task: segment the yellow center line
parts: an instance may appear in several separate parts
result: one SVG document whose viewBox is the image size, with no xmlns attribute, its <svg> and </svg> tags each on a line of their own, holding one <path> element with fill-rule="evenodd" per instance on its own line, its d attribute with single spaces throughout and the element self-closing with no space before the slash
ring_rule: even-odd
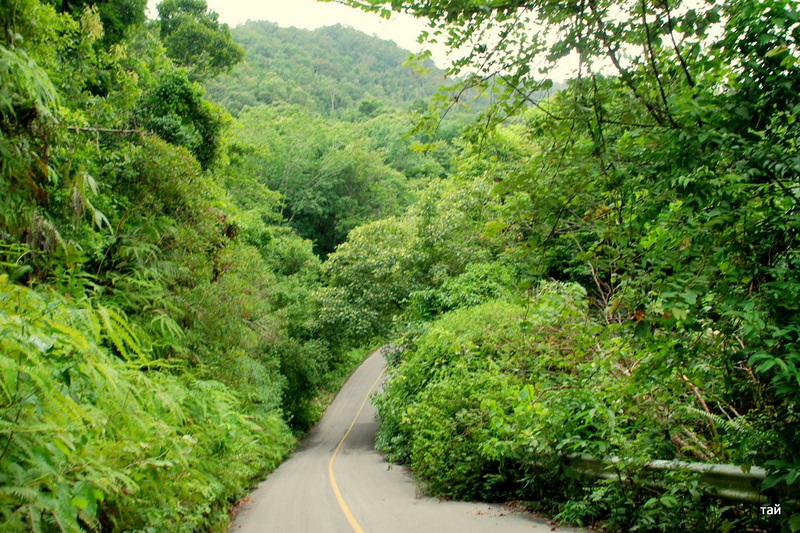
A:
<svg viewBox="0 0 800 533">
<path fill-rule="evenodd" d="M 384 369 L 376 379 L 370 388 L 353 420 L 331 456 L 328 465 L 328 472 L 332 488 L 337 501 L 347 520 L 355 533 L 365 533 L 353 515 L 343 498 L 336 482 L 333 469 L 334 460 L 340 449 L 353 428 L 357 420 L 361 414 L 368 400 L 371 393 L 378 383 L 384 374 Z"/>
</svg>

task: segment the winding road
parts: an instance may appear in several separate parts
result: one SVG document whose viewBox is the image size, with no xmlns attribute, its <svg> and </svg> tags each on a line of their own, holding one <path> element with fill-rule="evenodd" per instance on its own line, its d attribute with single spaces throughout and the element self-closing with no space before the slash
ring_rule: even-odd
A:
<svg viewBox="0 0 800 533">
<path fill-rule="evenodd" d="M 500 505 L 444 501 L 419 495 L 408 469 L 390 465 L 373 446 L 378 425 L 374 420 L 375 410 L 369 399 L 371 392 L 380 387 L 384 365 L 382 353 L 378 350 L 366 359 L 347 381 L 316 426 L 287 460 L 263 481 L 240 508 L 228 533 L 395 533 L 432 532 L 485 533 L 543 533 L 555 530 L 553 526 Z M 578 531 L 565 527 L 558 527 L 557 531 Z"/>
</svg>

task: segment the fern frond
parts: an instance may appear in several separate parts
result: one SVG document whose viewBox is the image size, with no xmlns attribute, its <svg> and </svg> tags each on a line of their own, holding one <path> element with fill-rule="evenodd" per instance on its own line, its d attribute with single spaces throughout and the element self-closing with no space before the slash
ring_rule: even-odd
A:
<svg viewBox="0 0 800 533">
<path fill-rule="evenodd" d="M 182 273 L 183 267 L 182 265 L 173 261 L 166 260 L 162 260 L 157 262 L 153 265 L 155 269 L 162 273 L 164 277 L 173 279 L 177 277 Z"/>
<path fill-rule="evenodd" d="M 717 426 L 733 433 L 746 433 L 754 431 L 744 418 L 740 417 L 731 419 L 725 418 L 718 415 L 690 405 L 685 405 L 684 409 L 688 412 L 695 415 L 700 416 L 709 420 Z"/>
<path fill-rule="evenodd" d="M 90 515 L 82 509 L 78 509 L 78 516 L 83 524 L 90 529 L 91 533 L 100 533 L 101 529 L 100 523 L 96 517 Z"/>
<path fill-rule="evenodd" d="M 769 447 L 770 436 L 766 433 L 753 426 L 752 423 L 743 417 L 738 417 L 730 419 L 706 411 L 692 406 L 684 406 L 685 411 L 689 413 L 703 418 L 709 421 L 719 429 L 727 434 L 726 440 L 731 444 L 733 444 L 732 449 L 738 449 L 745 454 L 744 458 L 759 450 L 763 450 Z"/>
<path fill-rule="evenodd" d="M 40 509 L 32 505 L 25 506 L 26 507 L 30 525 L 32 533 L 42 533 L 41 524 L 42 514 Z"/>
<path fill-rule="evenodd" d="M 7 485 L 5 486 L 0 486 L 0 496 L 11 496 L 21 501 L 30 503 L 35 502 L 40 495 L 40 491 L 29 487 L 11 486 Z"/>
<path fill-rule="evenodd" d="M 86 533 L 77 521 L 77 517 L 78 513 L 76 508 L 72 505 L 65 494 L 60 494 L 58 498 L 53 500 L 52 504 L 48 506 L 49 516 L 45 515 L 45 519 L 51 519 L 62 533 Z"/>
<path fill-rule="evenodd" d="M 106 335 L 123 358 L 129 361 L 135 357 L 139 359 L 146 360 L 147 358 L 140 348 L 140 343 L 128 322 L 121 314 L 109 308 L 98 305 L 97 312 L 101 319 Z"/>
<path fill-rule="evenodd" d="M 8 420 L 0 419 L 0 435 L 9 434 L 39 433 L 40 434 L 51 435 L 57 432 L 64 431 L 64 426 L 50 423 L 34 424 L 27 423 L 23 426 L 19 424 Z"/>
</svg>

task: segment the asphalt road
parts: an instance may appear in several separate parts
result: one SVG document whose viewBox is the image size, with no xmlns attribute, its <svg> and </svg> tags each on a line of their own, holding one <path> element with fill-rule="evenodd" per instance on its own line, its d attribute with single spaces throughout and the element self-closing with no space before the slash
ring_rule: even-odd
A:
<svg viewBox="0 0 800 533">
<path fill-rule="evenodd" d="M 377 425 L 374 419 L 375 410 L 368 398 L 371 392 L 379 387 L 385 362 L 380 352 L 376 351 L 359 367 L 345 384 L 320 421 L 289 458 L 262 482 L 239 509 L 228 533 L 432 533 L 436 532 L 481 533 L 537 533 L 554 531 L 554 526 L 499 505 L 444 501 L 420 495 L 411 476 L 406 468 L 390 465 L 373 446 Z M 559 526 L 558 531 L 571 532 L 576 530 Z"/>
</svg>

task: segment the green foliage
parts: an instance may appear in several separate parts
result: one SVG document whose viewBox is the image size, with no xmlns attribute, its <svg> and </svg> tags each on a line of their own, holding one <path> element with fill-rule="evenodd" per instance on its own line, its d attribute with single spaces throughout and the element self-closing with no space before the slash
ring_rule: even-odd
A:
<svg viewBox="0 0 800 533">
<path fill-rule="evenodd" d="M 48 138 L 52 131 L 57 100 L 56 91 L 47 75 L 24 51 L 0 47 L 0 131 L 0 183 L 6 192 L 0 204 L 0 234 L 18 236 L 33 222 L 34 214 L 33 208 L 38 202 L 45 201 L 47 185 L 55 176 L 47 161 Z"/>
<path fill-rule="evenodd" d="M 139 2 L 59 3 L 60 12 L 37 0 L 16 0 L 0 3 L 0 134 L 2 202 L 0 220 L 0 518 L 3 531 L 194 531 L 224 528 L 228 508 L 256 478 L 275 466 L 293 444 L 292 432 L 302 432 L 315 423 L 331 393 L 365 352 L 337 352 L 311 335 L 312 308 L 309 295 L 319 285 L 320 265 L 310 242 L 299 237 L 280 219 L 280 193 L 268 189 L 252 170 L 264 164 L 249 145 L 223 147 L 225 115 L 202 97 L 202 91 L 193 81 L 226 66 L 201 52 L 190 70 L 176 69 L 152 29 L 138 19 Z M 344 152 L 326 170 L 338 171 L 344 184 L 384 196 L 375 212 L 399 199 L 389 197 L 393 188 L 369 190 L 369 178 L 388 175 L 384 185 L 402 179 L 362 146 L 350 162 Z M 201 4 L 178 4 L 165 38 L 173 53 L 199 23 L 222 38 L 227 32 Z M 342 224 L 346 229 L 365 219 L 352 203 Z"/>
<path fill-rule="evenodd" d="M 412 274 L 416 260 L 410 245 L 414 239 L 414 227 L 406 220 L 390 218 L 362 226 L 351 232 L 348 239 L 328 259 L 323 267 L 326 284 L 315 293 L 314 298 L 317 308 L 314 329 L 331 342 L 346 345 L 358 345 L 373 338 L 384 336 L 390 331 L 392 317 L 402 311 L 401 303 L 413 289 L 419 286 L 419 282 Z"/>
<path fill-rule="evenodd" d="M 146 19 L 145 12 L 147 5 L 147 0 L 46 0 L 53 6 L 63 12 L 69 13 L 75 17 L 79 17 L 89 9 L 95 9 L 99 16 L 99 20 L 101 24 L 103 37 L 101 42 L 105 47 L 120 43 L 135 27 L 143 25 Z"/>
<path fill-rule="evenodd" d="M 314 242 L 316 252 L 323 256 L 333 251 L 351 229 L 368 221 L 398 213 L 409 202 L 411 194 L 406 178 L 383 163 L 351 125 L 320 118 L 296 107 L 286 108 L 256 107 L 243 111 L 240 116 L 241 126 L 234 137 L 232 149 L 235 155 L 229 168 L 232 173 L 248 172 L 255 173 L 259 183 L 283 195 L 284 201 L 279 212 L 301 236 Z"/>
<path fill-rule="evenodd" d="M 41 114 L 50 115 L 56 102 L 56 92 L 47 76 L 35 62 L 29 59 L 23 50 L 10 50 L 4 47 L 0 51 L 2 55 L 3 94 L 0 103 L 0 109 L 4 122 L 4 130 L 9 130 L 11 120 L 29 124 Z"/>
<path fill-rule="evenodd" d="M 409 293 L 409 313 L 423 319 L 432 317 L 449 310 L 477 305 L 487 301 L 513 296 L 512 288 L 514 284 L 511 270 L 508 266 L 501 263 L 470 263 L 465 267 L 465 272 L 455 277 L 446 279 L 439 288 L 425 289 Z"/>
<path fill-rule="evenodd" d="M 163 0 L 158 5 L 160 25 L 160 35 L 164 43 L 167 55 L 174 60 L 176 64 L 187 69 L 189 79 L 193 81 L 202 81 L 213 78 L 233 68 L 244 56 L 244 50 L 233 41 L 227 24 L 219 24 L 217 14 L 209 10 L 205 0 Z"/>
<path fill-rule="evenodd" d="M 159 79 L 154 87 L 144 95 L 138 107 L 137 114 L 144 127 L 153 131 L 166 141 L 186 148 L 191 151 L 204 168 L 208 168 L 218 156 L 220 142 L 220 133 L 225 123 L 225 116 L 221 110 L 209 102 L 202 99 L 202 90 L 181 71 L 174 71 L 165 74 Z"/>
<path fill-rule="evenodd" d="M 447 171 L 451 166 L 451 160 L 456 151 L 450 143 L 457 134 L 442 127 L 434 139 L 412 133 L 414 120 L 411 115 L 385 113 L 363 123 L 361 127 L 371 151 L 376 151 L 383 157 L 384 163 L 404 174 L 407 178 L 423 185 L 430 179 L 445 177 Z M 420 144 L 434 140 L 435 147 L 425 151 L 411 149 L 416 144 Z"/>
<path fill-rule="evenodd" d="M 288 276 L 298 276 L 302 278 L 315 278 L 319 273 L 320 263 L 319 258 L 313 253 L 311 241 L 297 238 L 294 233 L 287 232 L 278 237 L 271 248 L 267 259 L 273 271 Z"/>
<path fill-rule="evenodd" d="M 429 61 L 425 62 L 428 73 L 416 73 L 404 64 L 410 54 L 394 44 L 340 25 L 321 28 L 312 31 L 295 28 L 282 28 L 271 22 L 262 21 L 243 24 L 232 30 L 233 39 L 247 51 L 246 60 L 229 73 L 207 83 L 209 95 L 236 116 L 246 106 L 282 104 L 299 105 L 321 115 L 351 119 L 372 115 L 381 105 L 393 110 L 408 110 L 413 100 L 428 97 L 442 80 L 442 73 Z M 358 109 L 371 101 L 372 111 Z"/>
<path fill-rule="evenodd" d="M 568 6 L 550 2 L 392 2 L 393 8 L 432 18 L 430 37 L 462 49 L 448 73 L 459 93 L 441 93 L 427 111 L 421 99 L 441 75 L 402 74 L 403 51 L 340 27 L 307 32 L 254 22 L 232 32 L 248 51 L 248 61 L 218 80 L 207 80 L 238 62 L 242 51 L 202 0 L 162 2 L 159 23 L 143 24 L 141 0 L 104 2 L 11 0 L 0 5 L 0 271 L 0 468 L 0 512 L 9 530 L 198 530 L 222 526 L 226 505 L 291 447 L 290 429 L 301 433 L 315 422 L 328 395 L 365 353 L 354 347 L 406 332 L 380 404 L 382 445 L 392 457 L 411 464 L 434 492 L 451 497 L 533 500 L 565 519 L 620 530 L 685 530 L 765 527 L 752 512 L 700 498 L 696 479 L 679 472 L 657 490 L 615 480 L 593 483 L 576 480 L 568 455 L 618 456 L 620 478 L 639 479 L 645 460 L 666 458 L 767 466 L 766 492 L 798 483 L 798 377 L 797 130 L 800 15 L 789 1 L 734 0 L 688 7 L 635 0 Z M 460 107 L 470 89 L 494 95 L 467 137 L 457 138 L 457 122 L 427 115 L 413 133 L 407 109 L 420 113 Z M 582 58 L 580 74 L 553 97 L 541 100 L 557 61 L 574 53 Z M 199 82 L 241 119 L 227 134 L 228 116 L 204 99 Z M 358 0 L 349 3 L 381 12 L 387 3 Z"/>
<path fill-rule="evenodd" d="M 708 394 L 725 383 L 704 369 L 676 367 L 656 373 L 647 347 L 636 342 L 624 328 L 600 326 L 590 318 L 586 294 L 579 285 L 544 283 L 521 305 L 495 301 L 446 313 L 406 344 L 402 362 L 393 368 L 377 402 L 381 425 L 378 444 L 394 460 L 407 463 L 421 477 L 432 494 L 449 497 L 530 501 L 543 510 L 559 510 L 563 519 L 588 525 L 600 522 L 609 530 L 671 530 L 676 527 L 707 530 L 725 523 L 726 508 L 703 500 L 692 477 L 671 477 L 664 492 L 617 480 L 595 483 L 570 475 L 569 454 L 624 458 L 616 467 L 622 477 L 637 478 L 641 464 L 648 459 L 681 457 L 710 459 L 712 455 L 741 462 L 769 458 L 780 435 L 756 420 L 744 418 L 709 423 L 704 400 L 693 395 L 694 382 L 704 382 Z M 758 523 L 754 512 L 740 517 L 740 523 Z M 686 514 L 672 516 L 679 505 Z"/>
<path fill-rule="evenodd" d="M 459 305 L 471 305 L 499 295 L 514 292 L 516 268 L 502 261 L 490 265 L 497 257 L 498 243 L 481 238 L 486 220 L 498 214 L 501 204 L 489 197 L 491 180 L 483 176 L 469 181 L 433 181 L 402 218 L 389 218 L 356 228 L 323 265 L 323 287 L 314 294 L 317 307 L 314 329 L 322 336 L 336 342 L 355 345 L 396 332 L 416 320 L 429 317 Z"/>
<path fill-rule="evenodd" d="M 796 165 L 798 90 L 797 42 L 800 37 L 800 15 L 795 4 L 785 1 L 732 0 L 688 6 L 646 1 L 606 2 L 569 6 L 547 2 L 391 2 L 392 9 L 430 18 L 431 28 L 422 39 L 443 39 L 460 52 L 447 73 L 471 73 L 458 83 L 494 91 L 497 100 L 471 131 L 476 147 L 496 142 L 499 123 L 522 124 L 520 152 L 507 152 L 518 165 L 497 178 L 496 195 L 514 202 L 487 226 L 486 238 L 506 239 L 510 259 L 531 274 L 578 281 L 588 289 L 600 321 L 636 335 L 631 354 L 658 390 L 676 390 L 675 366 L 706 414 L 704 425 L 686 425 L 698 442 L 682 430 L 671 442 L 699 460 L 724 460 L 765 465 L 786 481 L 795 483 L 798 414 L 797 291 L 797 214 Z M 576 77 L 555 97 L 539 103 L 532 95 L 552 84 L 549 79 L 570 55 L 581 58 Z M 590 422 L 591 433 L 605 440 L 617 422 L 610 418 Z M 386 8 L 386 1 L 349 1 L 371 12 Z M 628 458 L 644 451 L 670 453 L 637 441 L 636 450 L 623 450 Z M 616 386 L 594 377 L 600 397 Z M 643 426 L 657 432 L 660 420 L 649 420 Z M 630 528 L 633 524 L 614 518 L 615 527 Z M 445 109 L 452 103 L 442 95 L 438 106 Z M 532 26 L 546 29 L 533 35 Z"/>
<path fill-rule="evenodd" d="M 70 302 L 58 296 L 13 285 L 4 277 L 0 278 L 0 327 L 3 331 L 0 364 L 0 388 L 4 397 L 0 418 L 3 427 L 0 477 L 3 520 L 8 530 L 76 531 L 109 529 L 130 530 L 151 527 L 174 531 L 193 531 L 226 518 L 224 502 L 238 495 L 264 467 L 278 463 L 293 442 L 276 412 L 248 414 L 239 396 L 222 384 L 178 373 L 142 372 L 139 368 L 161 368 L 172 363 L 155 360 L 140 344 L 134 329 L 122 315 L 108 308 L 92 306 L 89 302 Z M 111 354 L 112 346 L 123 358 Z"/>
</svg>

